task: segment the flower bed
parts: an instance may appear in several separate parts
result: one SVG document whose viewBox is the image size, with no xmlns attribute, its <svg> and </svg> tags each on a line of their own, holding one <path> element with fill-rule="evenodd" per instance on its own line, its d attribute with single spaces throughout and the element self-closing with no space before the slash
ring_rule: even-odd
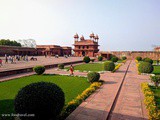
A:
<svg viewBox="0 0 160 120">
<path fill-rule="evenodd" d="M 144 98 L 145 96 L 144 101 L 144 102 L 148 111 L 149 115 L 149 119 L 152 120 L 160 120 L 160 109 L 159 111 L 156 105 L 154 94 L 150 88 L 147 82 L 144 83 L 142 83 L 141 86 L 142 90 L 144 94 Z"/>
</svg>

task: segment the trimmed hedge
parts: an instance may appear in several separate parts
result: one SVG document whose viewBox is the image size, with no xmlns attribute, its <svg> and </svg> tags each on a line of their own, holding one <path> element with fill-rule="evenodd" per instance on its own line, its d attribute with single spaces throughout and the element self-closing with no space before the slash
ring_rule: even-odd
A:
<svg viewBox="0 0 160 120">
<path fill-rule="evenodd" d="M 64 69 L 64 64 L 59 64 L 58 67 L 60 69 Z"/>
<path fill-rule="evenodd" d="M 123 55 L 122 60 L 126 60 L 127 58 L 128 57 L 124 56 Z"/>
<path fill-rule="evenodd" d="M 34 71 L 39 75 L 43 74 L 45 71 L 45 67 L 43 66 L 36 66 L 33 68 L 33 72 Z"/>
<path fill-rule="evenodd" d="M 100 78 L 100 74 L 96 72 L 89 72 L 87 75 L 88 81 L 92 83 L 94 82 L 98 82 Z"/>
<path fill-rule="evenodd" d="M 151 80 L 154 84 L 157 89 L 158 87 L 158 86 L 160 83 L 160 75 L 156 75 L 154 76 L 150 76 Z"/>
<path fill-rule="evenodd" d="M 138 56 L 136 58 L 137 61 L 142 61 L 142 57 Z"/>
<path fill-rule="evenodd" d="M 98 56 L 98 61 L 102 61 L 103 59 L 103 57 L 102 56 Z"/>
<path fill-rule="evenodd" d="M 108 61 L 104 63 L 104 70 L 107 71 L 113 71 L 115 69 L 115 65 L 114 62 Z"/>
<path fill-rule="evenodd" d="M 85 63 L 89 63 L 90 62 L 90 58 L 87 56 L 86 55 L 83 59 L 83 60 Z"/>
<path fill-rule="evenodd" d="M 139 63 L 138 67 L 138 71 L 141 73 L 151 73 L 154 69 L 154 68 L 151 63 L 147 62 L 143 62 Z"/>
<path fill-rule="evenodd" d="M 149 58 L 144 58 L 143 60 L 144 62 L 148 62 L 152 64 L 153 64 L 153 60 Z"/>
<path fill-rule="evenodd" d="M 33 114 L 35 115 L 34 117 L 30 117 L 29 120 L 45 120 L 56 119 L 57 117 L 60 113 L 64 105 L 65 101 L 64 93 L 61 88 L 56 85 L 57 84 L 46 82 L 39 82 L 37 83 L 33 83 L 26 86 L 19 91 L 16 97 L 14 102 L 15 110 L 17 114 L 25 114 L 25 113 L 29 114 Z M 22 120 L 26 120 L 26 117 L 22 116 L 21 119 Z"/>
<path fill-rule="evenodd" d="M 112 57 L 111 60 L 113 62 L 117 62 L 118 60 L 118 58 L 116 57 Z"/>
</svg>

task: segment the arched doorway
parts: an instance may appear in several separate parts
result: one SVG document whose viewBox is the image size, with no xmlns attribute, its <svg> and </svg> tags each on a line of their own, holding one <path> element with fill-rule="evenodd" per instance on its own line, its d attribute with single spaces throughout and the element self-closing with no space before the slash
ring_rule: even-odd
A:
<svg viewBox="0 0 160 120">
<path fill-rule="evenodd" d="M 82 52 L 82 56 L 85 56 L 85 52 L 83 50 Z"/>
</svg>

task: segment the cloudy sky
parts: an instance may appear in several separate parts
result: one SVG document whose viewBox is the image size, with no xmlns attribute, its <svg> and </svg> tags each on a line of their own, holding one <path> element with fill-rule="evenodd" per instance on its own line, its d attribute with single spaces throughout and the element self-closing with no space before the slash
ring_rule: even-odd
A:
<svg viewBox="0 0 160 120">
<path fill-rule="evenodd" d="M 160 45 L 160 0 L 0 0 L 0 39 L 10 39 L 14 40 L 23 39 L 35 39 L 38 44 L 48 44 L 67 45 L 72 46 L 74 41 L 73 36 L 76 32 L 80 35 L 78 36 L 84 35 L 85 38 L 88 38 L 90 33 L 93 31 L 94 33 L 99 35 L 100 39 L 99 42 L 101 51 L 128 50 L 152 50 L 154 45 Z"/>
</svg>

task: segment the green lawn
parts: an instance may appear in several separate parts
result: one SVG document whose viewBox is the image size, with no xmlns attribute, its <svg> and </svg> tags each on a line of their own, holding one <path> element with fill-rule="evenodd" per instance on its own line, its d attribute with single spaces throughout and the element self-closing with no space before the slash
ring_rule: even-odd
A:
<svg viewBox="0 0 160 120">
<path fill-rule="evenodd" d="M 20 78 L 6 82 L 4 82 L 0 83 L 0 116 L 1 118 L 1 114 L 14 113 L 14 107 L 13 109 L 14 100 L 15 96 L 21 88 L 31 83 L 43 81 L 50 82 L 57 84 L 60 88 L 61 87 L 65 94 L 65 103 L 67 103 L 73 99 L 81 93 L 87 88 L 90 86 L 90 83 L 88 83 L 86 78 L 78 77 L 67 76 L 53 75 L 35 75 L 31 76 Z"/>
<path fill-rule="evenodd" d="M 160 109 L 160 87 L 156 89 L 155 86 L 150 86 L 150 87 L 154 94 L 156 103 L 158 109 Z"/>
<path fill-rule="evenodd" d="M 158 75 L 160 75 L 160 65 L 158 66 L 155 65 L 154 67 L 154 71 L 151 73 Z"/>
<path fill-rule="evenodd" d="M 103 63 L 89 63 L 87 64 L 83 64 L 74 66 L 74 70 L 87 71 L 93 71 L 97 72 L 100 71 L 104 71 L 103 67 Z M 66 69 L 69 69 L 69 67 L 66 67 Z"/>
</svg>

